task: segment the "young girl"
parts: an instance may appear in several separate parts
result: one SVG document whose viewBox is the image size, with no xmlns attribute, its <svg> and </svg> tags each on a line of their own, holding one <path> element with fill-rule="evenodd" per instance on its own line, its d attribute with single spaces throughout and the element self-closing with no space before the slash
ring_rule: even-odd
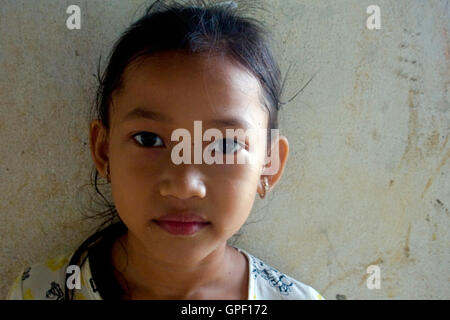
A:
<svg viewBox="0 0 450 320">
<path fill-rule="evenodd" d="M 287 160 L 289 148 L 287 138 L 278 135 L 273 141 L 269 130 L 278 128 L 277 115 L 281 102 L 280 72 L 269 48 L 264 29 L 256 20 L 239 16 L 236 2 L 197 5 L 177 4 L 165 5 L 158 1 L 147 9 L 146 14 L 126 31 L 115 45 L 107 67 L 100 81 L 97 98 L 97 116 L 90 126 L 91 151 L 95 166 L 95 189 L 99 172 L 110 183 L 114 205 L 106 212 L 112 214 L 108 224 L 90 237 L 74 252 L 25 269 L 12 286 L 9 295 L 10 299 L 226 299 L 234 300 L 261 299 L 322 299 L 321 295 L 311 287 L 273 268 L 244 250 L 226 243 L 242 227 L 249 215 L 257 192 L 262 199 L 280 179 Z M 249 149 L 249 140 L 240 138 L 201 142 L 201 147 L 212 145 L 214 156 L 240 156 L 247 161 L 243 164 L 215 163 L 174 163 L 173 149 L 178 145 L 171 134 L 182 127 L 192 136 L 196 135 L 194 121 L 200 121 L 204 130 L 213 128 L 225 134 L 226 129 L 261 129 L 252 139 L 253 148 Z M 269 172 L 266 155 L 275 153 L 278 164 L 273 172 Z"/>
</svg>

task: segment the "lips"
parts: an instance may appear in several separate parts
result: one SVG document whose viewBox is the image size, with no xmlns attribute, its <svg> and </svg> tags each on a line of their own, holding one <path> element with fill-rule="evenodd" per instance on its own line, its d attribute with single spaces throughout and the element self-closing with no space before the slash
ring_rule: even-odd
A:
<svg viewBox="0 0 450 320">
<path fill-rule="evenodd" d="M 198 215 L 192 212 L 173 212 L 165 215 L 155 220 L 161 221 L 180 222 L 201 222 L 203 223 L 208 222 L 205 219 Z"/>
<path fill-rule="evenodd" d="M 156 224 L 166 231 L 172 234 L 177 235 L 192 235 L 211 224 L 200 216 L 195 214 L 191 212 L 178 212 L 180 213 L 173 212 L 165 215 L 157 219 L 153 220 Z"/>
</svg>

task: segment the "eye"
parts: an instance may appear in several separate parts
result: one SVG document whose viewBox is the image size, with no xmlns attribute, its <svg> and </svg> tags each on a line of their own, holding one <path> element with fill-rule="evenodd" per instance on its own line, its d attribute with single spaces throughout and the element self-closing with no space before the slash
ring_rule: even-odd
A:
<svg viewBox="0 0 450 320">
<path fill-rule="evenodd" d="M 220 147 L 220 152 L 226 154 L 231 153 L 235 153 L 244 147 L 244 146 L 235 139 L 234 140 L 228 139 L 221 139 L 223 140 L 219 140 L 217 145 Z M 216 148 L 212 149 L 215 150 Z"/>
<path fill-rule="evenodd" d="M 141 132 L 134 135 L 133 136 L 134 140 L 144 147 L 157 147 L 164 146 L 164 144 L 159 136 L 154 133 L 150 132 Z M 159 139 L 160 143 L 159 145 L 155 145 Z"/>
</svg>

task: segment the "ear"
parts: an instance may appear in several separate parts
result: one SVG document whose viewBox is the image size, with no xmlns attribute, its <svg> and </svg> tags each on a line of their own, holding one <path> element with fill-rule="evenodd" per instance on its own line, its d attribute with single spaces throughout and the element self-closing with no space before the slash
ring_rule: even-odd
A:
<svg viewBox="0 0 450 320">
<path fill-rule="evenodd" d="M 281 177 L 285 167 L 287 160 L 289 152 L 289 144 L 287 138 L 284 136 L 279 136 L 271 143 L 270 155 L 266 159 L 266 163 L 262 169 L 262 177 L 267 175 L 269 185 L 269 189 L 273 188 L 277 184 Z M 264 188 L 263 187 L 262 182 L 258 186 L 258 192 L 262 192 Z"/>
<path fill-rule="evenodd" d="M 108 135 L 108 131 L 103 125 L 100 120 L 93 120 L 90 125 L 90 148 L 94 163 L 98 171 L 102 177 L 106 178 L 106 167 L 109 161 L 108 153 L 109 147 Z"/>
</svg>

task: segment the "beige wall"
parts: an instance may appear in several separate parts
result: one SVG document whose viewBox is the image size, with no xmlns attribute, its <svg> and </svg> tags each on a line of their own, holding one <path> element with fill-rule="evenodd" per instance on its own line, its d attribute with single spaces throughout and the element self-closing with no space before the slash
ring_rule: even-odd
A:
<svg viewBox="0 0 450 320">
<path fill-rule="evenodd" d="M 449 98 L 450 50 L 449 37 L 450 5 L 448 1 L 279 0 L 266 2 L 269 10 L 263 17 L 275 32 L 276 52 L 284 75 L 290 63 L 295 63 L 288 80 L 285 99 L 289 98 L 317 72 L 316 76 L 301 96 L 286 107 L 280 118 L 281 131 L 290 141 L 291 152 L 283 179 L 266 200 L 257 200 L 250 221 L 262 221 L 246 226 L 236 244 L 281 270 L 314 287 L 328 299 L 408 299 L 450 299 L 450 187 Z M 92 162 L 88 147 L 88 111 L 94 97 L 96 64 L 100 53 L 105 57 L 117 36 L 133 19 L 141 1 L 101 0 L 58 1 L 54 0 L 0 0 L 0 230 L 2 245 L 0 256 L 0 299 L 4 297 L 19 268 L 63 251 L 72 250 L 88 233 L 92 222 L 80 222 L 80 212 L 88 203 L 88 188 L 79 188 L 88 183 Z M 82 11 L 82 30 L 68 30 L 65 25 L 67 6 L 78 4 Z M 381 30 L 368 30 L 365 23 L 368 16 L 366 9 L 371 3 L 381 7 Z M 366 285 L 368 265 L 379 265 L 381 273 L 381 289 L 369 290 Z"/>
</svg>

